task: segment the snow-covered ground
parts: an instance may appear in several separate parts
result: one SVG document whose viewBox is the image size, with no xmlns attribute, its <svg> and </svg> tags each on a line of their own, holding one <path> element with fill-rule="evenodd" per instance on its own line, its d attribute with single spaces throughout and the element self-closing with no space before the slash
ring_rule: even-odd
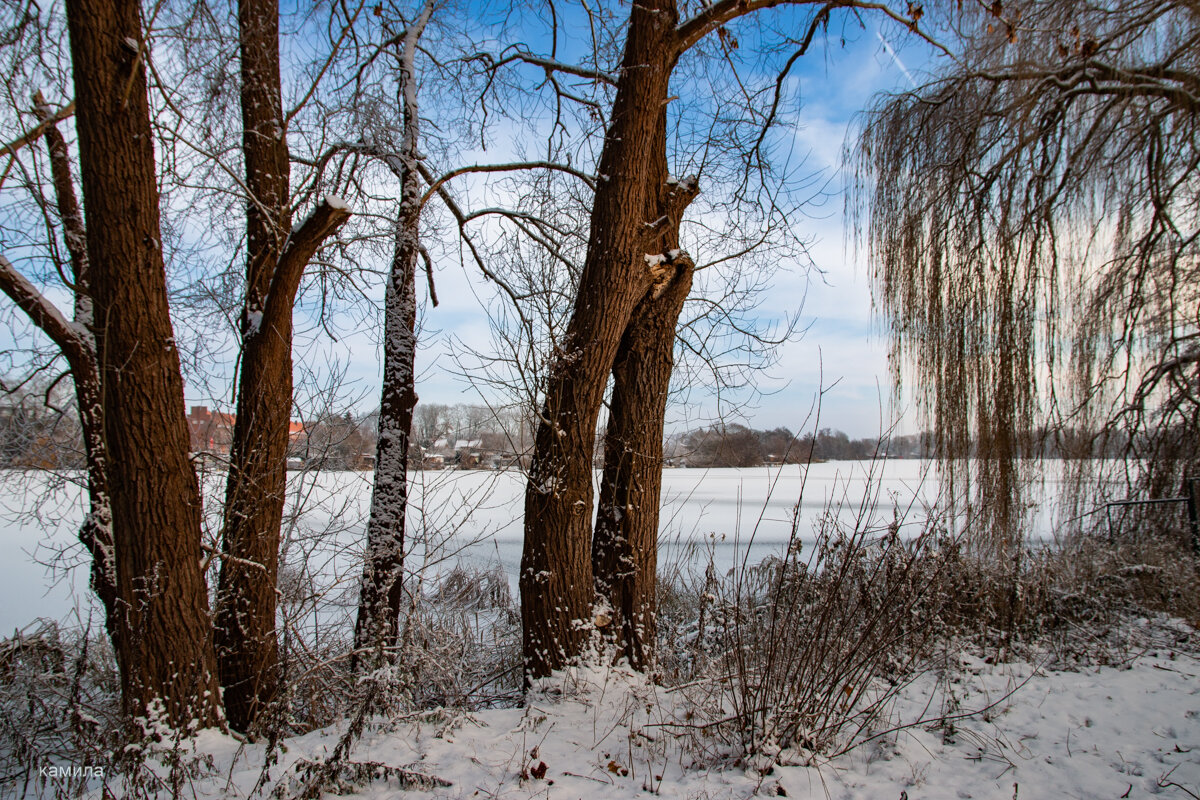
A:
<svg viewBox="0 0 1200 800">
<path fill-rule="evenodd" d="M 813 522 L 830 506 L 846 519 L 873 503 L 872 522 L 882 526 L 892 521 L 895 508 L 908 520 L 905 530 L 918 531 L 928 505 L 937 498 L 938 480 L 928 461 L 898 460 L 881 462 L 839 462 L 744 469 L 665 469 L 661 519 L 660 564 L 710 558 L 722 571 L 744 557 L 752 564 L 782 549 L 797 518 L 800 537 L 811 542 Z M 0 473 L 0 631 L 6 634 L 38 617 L 65 621 L 97 614 L 84 569 L 70 567 L 84 563 L 84 552 L 74 537 L 84 510 L 78 486 L 53 482 L 44 473 Z M 462 561 L 476 567 L 499 564 L 509 577 L 514 594 L 520 556 L 524 477 L 518 472 L 434 471 L 414 473 L 409 536 L 413 549 L 406 566 L 435 575 Z M 317 577 L 336 598 L 340 591 L 352 594 L 361 570 L 361 554 L 371 487 L 370 472 L 291 473 L 289 507 L 303 510 L 286 529 L 284 563 Z M 206 476 L 209 537 L 215 538 L 219 523 L 218 501 L 224 496 L 222 473 Z M 1039 510 L 1034 530 L 1046 539 L 1053 534 L 1053 508 Z M 1048 498 L 1058 494 L 1053 476 L 1044 490 Z"/>
<path fill-rule="evenodd" d="M 868 742 L 832 759 L 756 771 L 734 761 L 723 746 L 670 723 L 684 721 L 689 707 L 681 695 L 617 670 L 582 670 L 555 678 L 525 708 L 467 713 L 436 710 L 372 725 L 349 753 L 348 762 L 376 765 L 373 778 L 348 782 L 344 790 L 355 796 L 413 798 L 605 798 L 638 798 L 650 793 L 683 800 L 776 796 L 876 800 L 984 798 L 1185 798 L 1200 793 L 1200 662 L 1169 625 L 1159 623 L 1146 642 L 1108 665 L 1059 672 L 1028 662 L 992 665 L 977 656 L 957 656 L 907 686 Z M 211 756 L 211 764 L 188 782 L 187 797 L 241 797 L 263 778 L 263 744 L 241 746 L 229 737 L 206 731 L 185 755 Z M 325 761 L 338 745 L 341 730 L 326 730 L 289 740 L 262 784 L 269 789 L 283 783 L 289 795 L 304 786 L 303 764 Z"/>
</svg>

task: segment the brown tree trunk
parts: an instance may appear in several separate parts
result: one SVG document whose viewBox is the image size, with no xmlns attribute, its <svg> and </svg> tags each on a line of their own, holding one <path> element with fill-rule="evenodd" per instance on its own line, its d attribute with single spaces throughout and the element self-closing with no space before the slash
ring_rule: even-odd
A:
<svg viewBox="0 0 1200 800">
<path fill-rule="evenodd" d="M 402 43 L 398 81 L 403 119 L 403 139 L 397 165 L 400 179 L 401 197 L 397 215 L 394 253 L 385 296 L 384 361 L 375 473 L 355 635 L 354 670 L 365 664 L 376 667 L 385 662 L 385 651 L 396 643 L 402 599 L 407 493 L 408 456 L 415 403 L 416 299 L 415 284 L 420 245 L 419 121 L 416 77 L 414 71 L 417 44 L 433 11 L 433 2 L 426 2 L 418 18 L 406 28 Z"/>
<path fill-rule="evenodd" d="M 655 219 L 662 220 L 658 251 L 672 269 L 637 305 L 622 339 L 612 372 L 614 385 L 604 443 L 604 463 L 600 499 L 592 542 L 592 563 L 596 595 L 611 617 L 600 630 L 616 659 L 627 658 L 634 669 L 648 670 L 653 664 L 656 629 L 656 569 L 665 412 L 673 366 L 673 350 L 678 319 L 692 283 L 693 265 L 689 256 L 679 250 L 679 224 L 684 210 L 696 194 L 695 178 L 678 183 L 662 180 Z M 664 133 L 660 177 L 665 174 L 665 116 L 661 123 Z"/>
<path fill-rule="evenodd" d="M 238 408 L 227 488 L 222 562 L 219 576 L 215 630 L 221 678 L 231 727 L 247 731 L 276 693 L 278 652 L 275 625 L 279 533 L 284 499 L 286 455 L 292 394 L 292 307 L 306 265 L 324 241 L 343 225 L 351 214 L 339 199 L 327 197 L 284 242 L 260 308 L 248 313 L 244 331 Z"/>
<path fill-rule="evenodd" d="M 678 14 L 673 0 L 650 0 L 634 4 L 613 111 L 601 156 L 587 253 L 574 308 L 562 350 L 556 354 L 551 367 L 525 500 L 525 536 L 520 575 L 525 678 L 543 677 L 578 656 L 592 627 L 593 580 L 590 547 L 592 497 L 591 466 L 597 417 L 610 371 L 632 311 L 652 284 L 664 276 L 666 268 L 650 260 L 654 218 L 646 214 L 658 194 L 646 166 L 653 163 L 661 133 L 659 123 L 668 95 L 669 80 L 678 48 L 675 30 Z"/>
<path fill-rule="evenodd" d="M 286 461 L 292 397 L 291 311 L 266 330 L 263 315 L 270 286 L 291 222 L 289 206 L 289 154 L 282 124 L 277 0 L 239 0 L 238 9 L 241 61 L 241 102 L 247 198 L 247 272 L 241 324 L 242 347 L 236 411 L 226 490 L 221 561 L 216 604 L 215 637 L 220 677 L 230 727 L 246 732 L 265 705 L 274 699 L 278 686 L 278 646 L 275 629 L 279 539 L 286 489 Z"/>
<path fill-rule="evenodd" d="M 152 137 L 147 98 L 138 2 L 127 0 L 102 3 L 68 0 L 67 10 L 77 107 L 77 122 L 104 415 L 118 596 L 115 648 L 119 666 L 124 710 L 130 716 L 148 715 L 160 704 L 171 724 L 209 726 L 222 720 L 206 587 L 201 569 L 200 512 L 197 480 L 187 456 L 189 439 L 184 414 L 182 377 L 168 310 Z"/>
</svg>

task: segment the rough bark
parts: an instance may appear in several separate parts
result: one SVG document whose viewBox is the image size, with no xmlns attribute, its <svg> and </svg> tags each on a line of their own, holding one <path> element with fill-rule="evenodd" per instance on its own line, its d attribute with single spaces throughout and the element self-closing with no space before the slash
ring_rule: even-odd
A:
<svg viewBox="0 0 1200 800">
<path fill-rule="evenodd" d="M 268 293 L 291 222 L 289 206 L 289 155 L 284 131 L 280 84 L 278 10 L 277 0 L 240 0 L 238 8 L 241 66 L 241 104 L 246 185 L 247 265 L 241 324 L 242 349 L 235 420 L 226 489 L 222 549 L 227 557 L 220 563 L 214 632 L 228 724 L 236 730 L 247 731 L 263 707 L 276 696 L 278 648 L 275 631 L 278 543 L 286 489 L 286 454 L 292 397 L 291 314 L 267 329 L 263 315 Z"/>
<path fill-rule="evenodd" d="M 647 225 L 646 209 L 658 190 L 647 174 L 663 133 L 659 123 L 667 99 L 670 75 L 677 56 L 676 26 L 678 15 L 673 0 L 650 0 L 634 5 L 613 109 L 601 156 L 586 259 L 564 345 L 552 361 L 525 500 L 525 536 L 520 575 L 525 678 L 543 677 L 578 656 L 592 627 L 593 580 L 590 547 L 592 495 L 591 466 L 596 423 L 607 380 L 632 311 L 651 285 L 663 276 L 662 267 L 647 260 Z"/>
<path fill-rule="evenodd" d="M 675 335 L 680 313 L 692 284 L 693 265 L 689 256 L 679 250 L 679 220 L 698 190 L 694 178 L 682 182 L 662 181 L 654 219 L 660 220 L 659 252 L 672 271 L 645 294 L 635 309 L 620 344 L 612 372 L 614 384 L 604 442 L 604 466 L 592 548 L 592 565 L 598 605 L 609 615 L 600 631 L 616 659 L 627 658 L 633 669 L 646 670 L 652 668 L 656 633 L 656 570 L 665 411 L 673 365 Z M 666 170 L 665 150 L 655 158 L 664 176 Z"/>
<path fill-rule="evenodd" d="M 125 714 L 135 717 L 162 714 L 176 727 L 219 724 L 221 711 L 206 587 L 201 569 L 200 511 L 197 480 L 187 456 L 189 439 L 184 414 L 182 377 L 168 310 L 164 263 L 160 242 L 160 219 L 138 3 L 128 0 L 100 4 L 71 0 L 66 3 L 77 105 L 77 126 L 104 419 L 118 596 L 115 643 Z"/>
<path fill-rule="evenodd" d="M 278 685 L 275 622 L 279 535 L 283 504 L 288 431 L 292 394 L 292 309 L 304 268 L 323 242 L 343 225 L 351 213 L 338 198 L 326 198 L 284 243 L 263 301 L 262 312 L 244 332 L 238 412 L 228 480 L 224 550 L 218 585 L 218 606 L 215 626 L 222 680 L 231 727 L 246 731 L 276 693 Z"/>
<path fill-rule="evenodd" d="M 387 649 L 395 645 L 402 599 L 407 493 L 408 455 L 415 404 L 416 298 L 415 285 L 420 242 L 419 118 L 416 79 L 414 68 L 417 43 L 431 15 L 434 3 L 428 2 L 403 37 L 398 80 L 403 118 L 403 138 L 397 162 L 402 197 L 397 214 L 395 247 L 385 296 L 384 361 L 375 474 L 355 636 L 354 669 L 363 664 L 381 666 Z"/>
</svg>

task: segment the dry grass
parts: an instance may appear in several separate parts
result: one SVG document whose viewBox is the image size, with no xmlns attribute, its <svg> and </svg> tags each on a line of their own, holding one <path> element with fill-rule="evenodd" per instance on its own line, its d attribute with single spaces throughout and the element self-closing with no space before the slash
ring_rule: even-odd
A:
<svg viewBox="0 0 1200 800">
<path fill-rule="evenodd" d="M 1079 534 L 1057 545 L 1022 549 L 1002 562 L 946 531 L 972 529 L 932 514 L 913 527 L 899 516 L 881 525 L 869 504 L 848 515 L 829 507 L 815 525 L 815 544 L 804 546 L 797 530 L 785 552 L 758 565 L 743 564 L 720 577 L 711 559 L 696 570 L 671 569 L 661 578 L 661 678 L 689 696 L 690 712 L 675 728 L 711 757 L 751 764 L 804 763 L 853 748 L 878 726 L 892 699 L 915 677 L 944 660 L 946 651 L 966 647 L 994 660 L 1035 656 L 1040 663 L 1069 668 L 1085 663 L 1116 663 L 1127 659 L 1140 644 L 1130 619 L 1163 614 L 1191 621 L 1200 620 L 1200 579 L 1187 533 L 1177 525 L 1141 526 L 1137 535 Z"/>
</svg>

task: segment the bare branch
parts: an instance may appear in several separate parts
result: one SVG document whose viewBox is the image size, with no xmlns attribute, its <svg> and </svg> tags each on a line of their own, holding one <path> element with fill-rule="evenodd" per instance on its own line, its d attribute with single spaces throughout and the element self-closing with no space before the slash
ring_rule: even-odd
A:
<svg viewBox="0 0 1200 800">
<path fill-rule="evenodd" d="M 476 60 L 484 62 L 489 70 L 495 70 L 514 62 L 522 62 L 544 69 L 548 77 L 553 73 L 563 73 L 615 87 L 617 83 L 616 76 L 603 71 L 579 65 L 566 63 L 532 54 L 522 49 L 506 53 L 497 58 L 487 53 L 478 52 L 466 60 Z"/>
<path fill-rule="evenodd" d="M 681 22 L 676 30 L 679 53 L 685 52 L 706 36 L 730 21 L 757 11 L 788 5 L 817 5 L 819 0 L 719 0 L 702 8 L 697 14 Z M 905 27 L 948 56 L 951 51 L 920 29 L 916 18 L 905 16 L 884 3 L 866 2 L 859 0 L 825 3 L 828 8 L 844 8 L 877 11 Z"/>
<path fill-rule="evenodd" d="M 426 178 L 430 186 L 420 200 L 420 208 L 424 206 L 433 195 L 448 181 L 465 174 L 503 172 L 542 169 L 563 172 L 578 178 L 594 191 L 595 187 L 595 178 L 587 173 L 565 164 L 549 161 L 534 161 L 532 162 L 515 162 L 500 164 L 486 164 L 461 167 L 450 171 L 435 179 Z"/>
<path fill-rule="evenodd" d="M 427 249 L 423 245 L 419 247 L 419 252 L 425 266 L 428 287 L 431 303 L 436 309 L 438 302 L 434 279 L 434 269 L 431 257 Z"/>
<path fill-rule="evenodd" d="M 7 155 L 11 156 L 24 147 L 37 140 L 45 131 L 47 127 L 70 117 L 75 113 L 75 102 L 71 101 L 67 105 L 52 113 L 49 117 L 42 120 L 39 124 L 16 139 L 0 147 L 0 156 Z"/>
<path fill-rule="evenodd" d="M 329 55 L 322 65 L 307 91 L 292 110 L 288 112 L 282 124 L 282 128 L 286 131 L 289 125 L 294 118 L 305 106 L 316 91 L 326 72 L 333 63 L 340 51 L 342 44 L 353 27 L 354 23 L 365 5 L 366 0 L 361 0 L 344 27 L 340 36 L 330 49 Z"/>
<path fill-rule="evenodd" d="M 467 220 L 466 216 L 457 203 L 444 187 L 436 183 L 432 175 L 423 163 L 418 162 L 418 169 L 424 179 L 435 188 L 439 197 L 455 219 L 458 225 L 461 239 L 468 247 L 476 264 L 484 275 L 503 290 L 511 298 L 514 308 L 519 310 L 519 303 L 522 298 L 501 278 L 488 268 L 472 239 L 466 231 Z"/>
<path fill-rule="evenodd" d="M 341 199 L 330 196 L 324 199 L 306 220 L 291 232 L 282 249 L 272 278 L 263 311 L 263 326 L 269 326 L 289 314 L 305 268 L 320 247 L 331 236 L 350 218 L 351 212 Z"/>
<path fill-rule="evenodd" d="M 24 275 L 20 273 L 6 257 L 0 255 L 0 288 L 29 318 L 39 328 L 57 345 L 71 363 L 87 357 L 94 357 L 91 333 L 81 326 L 67 320 L 57 307 L 42 294 Z"/>
<path fill-rule="evenodd" d="M 86 324 L 90 322 L 91 302 L 85 225 L 72 180 L 70 157 L 65 140 L 54 121 L 54 117 L 40 90 L 34 96 L 35 110 L 43 124 L 51 161 L 51 168 L 59 214 L 63 224 L 65 244 L 70 255 L 73 278 L 70 286 L 76 294 L 76 320 Z"/>
</svg>

